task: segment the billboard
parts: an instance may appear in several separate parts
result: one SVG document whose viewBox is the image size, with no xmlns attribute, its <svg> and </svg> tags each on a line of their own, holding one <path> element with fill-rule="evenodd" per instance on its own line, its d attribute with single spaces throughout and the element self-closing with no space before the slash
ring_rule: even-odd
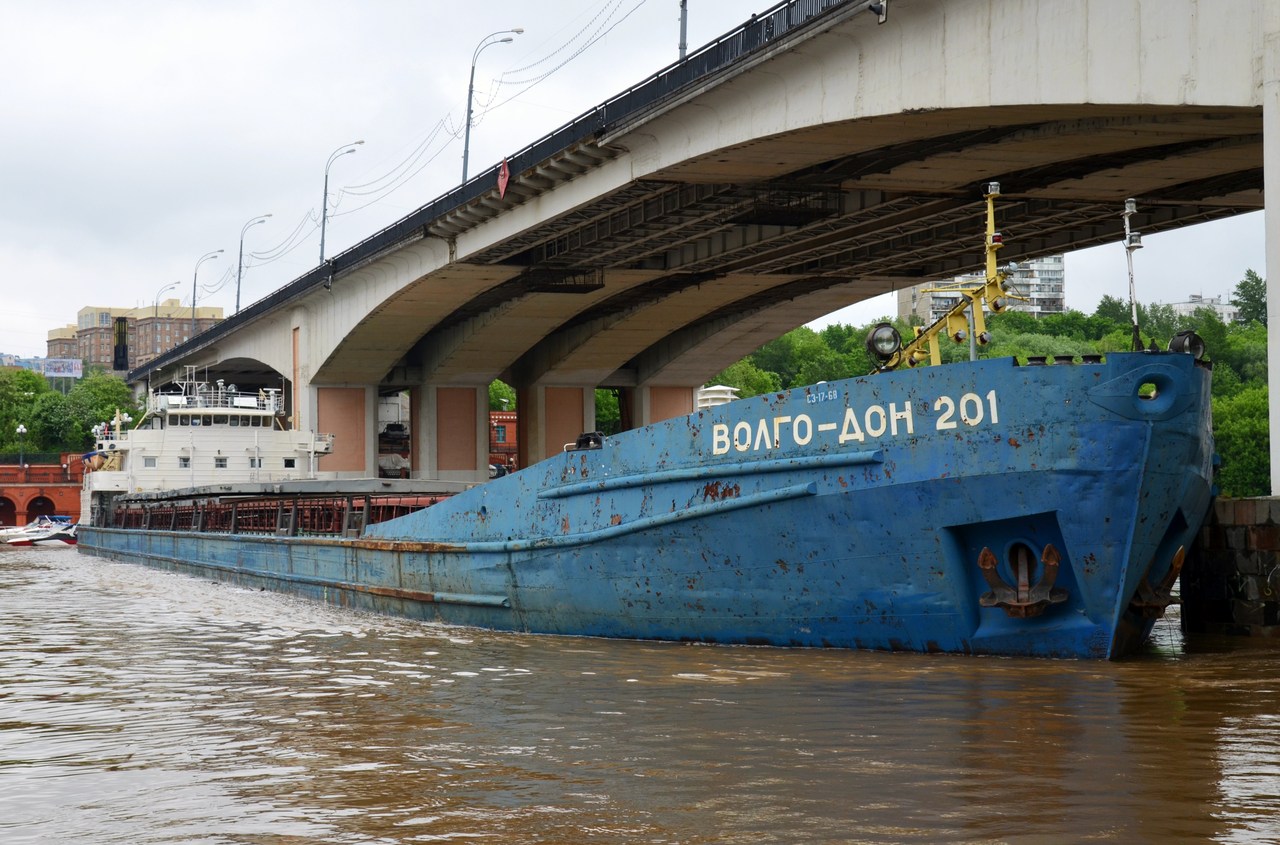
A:
<svg viewBox="0 0 1280 845">
<path fill-rule="evenodd" d="M 46 377 L 83 378 L 83 364 L 82 359 L 48 358 L 43 361 L 41 370 Z"/>
</svg>

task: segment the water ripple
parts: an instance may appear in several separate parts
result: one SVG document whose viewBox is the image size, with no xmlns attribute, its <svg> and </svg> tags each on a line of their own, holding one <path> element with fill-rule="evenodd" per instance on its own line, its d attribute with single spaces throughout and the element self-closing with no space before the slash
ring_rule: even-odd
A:
<svg viewBox="0 0 1280 845">
<path fill-rule="evenodd" d="M 491 634 L 363 615 L 300 600 L 56 552 L 0 554 L 0 841 L 7 843 L 395 843 L 481 840 L 498 842 L 801 843 L 1280 842 L 1280 700 L 1274 679 L 1275 650 L 1221 645 L 1199 653 L 1183 649 L 1175 627 L 1162 627 L 1159 647 L 1141 659 L 1111 664 L 716 647 Z"/>
</svg>

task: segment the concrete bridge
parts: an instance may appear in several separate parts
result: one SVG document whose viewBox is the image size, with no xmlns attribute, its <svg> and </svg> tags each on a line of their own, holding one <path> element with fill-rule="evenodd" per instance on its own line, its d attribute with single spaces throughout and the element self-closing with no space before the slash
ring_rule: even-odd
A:
<svg viewBox="0 0 1280 845">
<path fill-rule="evenodd" d="M 376 475 L 376 410 L 380 394 L 410 391 L 414 476 L 459 480 L 483 479 L 487 452 L 487 384 L 500 377 L 519 391 L 521 465 L 539 460 L 594 426 L 594 387 L 620 388 L 625 423 L 638 425 L 692 410 L 692 390 L 721 369 L 790 329 L 864 298 L 981 266 L 984 182 L 1000 181 L 999 225 L 1006 235 L 1001 260 L 1026 258 L 1120 240 L 1124 199 L 1139 200 L 1135 228 L 1147 234 L 1264 207 L 1264 184 L 1280 175 L 1280 4 L 1266 0 L 888 0 L 884 22 L 865 0 L 795 0 L 761 16 L 524 149 L 354 247 L 129 377 L 162 384 L 190 363 L 242 386 L 284 384 L 296 426 L 338 435 L 320 469 L 347 475 Z M 1268 209 L 1267 279 L 1280 285 L 1280 213 Z"/>
</svg>

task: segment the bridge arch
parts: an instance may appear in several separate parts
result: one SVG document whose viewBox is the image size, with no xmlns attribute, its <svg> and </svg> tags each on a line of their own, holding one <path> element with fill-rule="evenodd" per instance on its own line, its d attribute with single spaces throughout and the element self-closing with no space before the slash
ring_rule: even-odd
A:
<svg viewBox="0 0 1280 845">
<path fill-rule="evenodd" d="M 894 0 L 887 23 L 879 26 L 861 2 L 796 0 L 509 157 L 511 179 L 501 190 L 489 170 L 328 262 L 172 356 L 197 358 L 210 347 L 267 362 L 294 382 L 298 423 L 315 428 L 329 406 L 362 418 L 367 443 L 379 392 L 394 385 L 417 388 L 420 417 L 481 425 L 481 387 L 499 375 L 532 397 L 600 384 L 691 388 L 730 362 L 798 324 L 898 287 L 975 268 L 981 261 L 982 182 L 1001 181 L 1000 226 L 1012 232 L 1001 258 L 1032 257 L 1119 240 L 1118 214 L 1126 197 L 1139 199 L 1136 227 L 1147 234 L 1263 207 L 1263 122 L 1270 130 L 1265 155 L 1280 173 L 1280 15 L 1267 0 L 1244 1 L 1227 14 L 1212 0 Z M 733 59 L 719 65 L 707 57 L 723 48 Z M 1266 275 L 1280 285 L 1280 262 Z M 573 437 L 549 432 L 543 444 Z"/>
</svg>

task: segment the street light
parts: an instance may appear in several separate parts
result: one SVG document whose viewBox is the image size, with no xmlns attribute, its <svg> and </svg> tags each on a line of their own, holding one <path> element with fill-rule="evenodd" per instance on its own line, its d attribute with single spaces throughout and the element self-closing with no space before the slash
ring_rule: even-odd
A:
<svg viewBox="0 0 1280 845">
<path fill-rule="evenodd" d="M 236 288 L 235 313 L 238 313 L 240 306 L 240 294 L 241 280 L 243 265 L 243 246 L 245 234 L 250 227 L 263 222 L 272 216 L 271 214 L 266 214 L 253 219 L 246 223 L 242 230 L 240 238 Z"/>
<path fill-rule="evenodd" d="M 330 167 L 336 158 L 346 154 L 356 152 L 355 147 L 364 144 L 363 139 L 341 146 L 331 154 L 326 164 L 324 172 L 324 194 L 322 204 L 322 211 L 320 235 L 320 265 L 323 266 L 325 259 L 325 235 L 327 215 L 328 180 Z"/>
<path fill-rule="evenodd" d="M 501 43 L 511 43 L 514 39 L 507 34 L 523 34 L 523 28 L 519 27 L 512 29 L 497 31 L 485 36 L 477 46 L 474 52 L 471 64 L 465 118 L 462 182 L 467 182 L 469 151 L 469 138 L 472 121 L 472 104 L 474 89 L 474 81 L 476 66 L 480 53 L 489 46 Z M 495 38 L 506 34 L 509 37 Z"/>
<path fill-rule="evenodd" d="M 163 287 L 156 292 L 153 311 L 153 319 L 158 317 L 158 302 L 161 295 L 168 291 L 177 287 L 182 282 L 176 281 Z"/>
<path fill-rule="evenodd" d="M 19 467 L 21 468 L 25 463 L 25 435 L 27 432 L 27 428 L 22 424 L 18 424 L 16 431 L 19 439 L 20 449 L 20 454 Z"/>
<path fill-rule="evenodd" d="M 207 260 L 211 259 L 224 252 L 222 248 L 208 253 L 203 256 L 197 261 L 193 275 L 193 286 L 191 324 L 189 340 L 194 338 L 196 334 L 196 320 L 197 292 L 196 281 L 201 264 Z"/>
</svg>

